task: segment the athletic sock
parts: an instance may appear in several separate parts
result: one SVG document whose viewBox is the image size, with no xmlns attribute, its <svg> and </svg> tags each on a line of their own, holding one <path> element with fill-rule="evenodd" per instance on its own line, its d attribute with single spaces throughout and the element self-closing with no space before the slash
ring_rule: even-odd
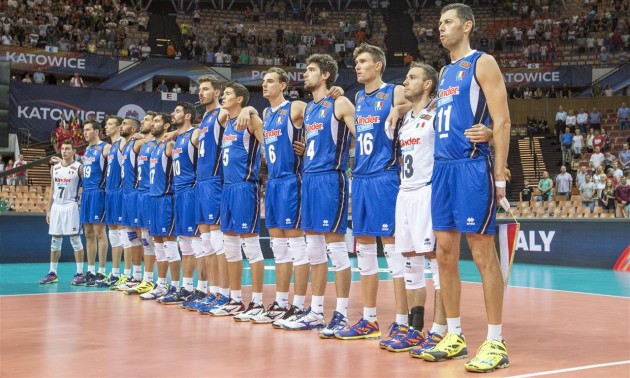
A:
<svg viewBox="0 0 630 378">
<path fill-rule="evenodd" d="M 242 297 L 242 291 L 240 290 L 232 290 L 230 294 L 232 299 L 236 302 L 242 302 L 243 298 Z"/>
<path fill-rule="evenodd" d="M 133 279 L 137 281 L 140 281 L 142 278 L 142 265 L 133 265 Z"/>
<path fill-rule="evenodd" d="M 120 269 L 118 268 L 112 268 L 112 272 L 111 270 L 112 276 L 119 277 L 120 275 Z"/>
<path fill-rule="evenodd" d="M 376 307 L 371 308 L 365 307 L 363 309 L 363 319 L 373 322 L 377 320 L 377 311 Z"/>
<path fill-rule="evenodd" d="M 340 313 L 345 317 L 347 317 L 347 311 L 349 298 L 337 298 L 336 311 Z"/>
<path fill-rule="evenodd" d="M 174 288 L 179 288 L 179 286 L 180 282 L 178 281 L 171 281 L 171 286 L 176 287 Z"/>
<path fill-rule="evenodd" d="M 408 325 L 408 315 L 406 314 L 396 314 L 396 323 L 406 325 Z"/>
<path fill-rule="evenodd" d="M 99 267 L 98 269 L 98 273 L 105 275 L 106 272 L 106 268 L 104 267 Z M 81 263 L 81 272 L 83 268 L 83 266 L 82 268 L 83 263 Z"/>
<path fill-rule="evenodd" d="M 304 307 L 305 300 L 305 296 L 295 295 L 294 294 L 293 302 L 293 306 L 297 307 L 299 309 L 303 309 Z"/>
<path fill-rule="evenodd" d="M 143 281 L 148 282 L 153 282 L 153 272 L 151 272 L 145 271 L 143 277 Z"/>
<path fill-rule="evenodd" d="M 80 263 L 77 262 L 76 265 L 77 273 L 83 273 L 83 266 L 84 264 L 82 262 Z M 57 267 L 57 263 L 54 263 L 54 268 L 56 272 Z M 53 263 L 51 263 L 51 268 L 53 267 Z"/>
<path fill-rule="evenodd" d="M 502 342 L 502 324 L 496 325 L 494 325 L 488 324 L 488 329 L 487 340 L 492 340 Z"/>
<path fill-rule="evenodd" d="M 323 314 L 324 310 L 324 296 L 317 296 L 313 295 L 311 301 L 311 310 L 316 313 Z"/>
<path fill-rule="evenodd" d="M 229 297 L 230 295 L 230 289 L 229 287 L 227 288 L 221 288 L 219 289 L 219 293 L 223 296 Z"/>
<path fill-rule="evenodd" d="M 193 283 L 193 278 L 191 277 L 184 277 L 183 279 L 183 283 L 184 289 L 190 292 L 192 292 L 194 288 Z"/>
<path fill-rule="evenodd" d="M 289 293 L 287 292 L 277 292 L 276 295 L 276 301 L 280 307 L 285 308 L 287 308 L 289 303 Z"/>
<path fill-rule="evenodd" d="M 199 280 L 197 284 L 197 290 L 198 290 L 204 293 L 207 293 L 208 289 L 208 281 L 203 281 Z"/>
<path fill-rule="evenodd" d="M 51 262 L 50 265 L 50 272 L 54 272 L 56 275 L 58 267 L 58 263 L 56 262 Z"/>
<path fill-rule="evenodd" d="M 257 305 L 262 305 L 263 303 L 263 294 L 262 292 L 260 293 L 252 293 L 252 302 L 256 304 Z"/>
<path fill-rule="evenodd" d="M 447 318 L 447 322 L 448 330 L 449 333 L 454 333 L 458 335 L 462 335 L 461 321 L 461 317 L 456 317 L 458 318 Z"/>
<path fill-rule="evenodd" d="M 88 270 L 87 268 L 88 272 L 89 272 L 93 274 L 95 273 L 95 265 L 88 265 Z"/>
<path fill-rule="evenodd" d="M 430 331 L 432 333 L 438 334 L 442 336 L 444 336 L 446 332 L 447 326 L 445 325 L 438 324 L 434 322 Z"/>
<path fill-rule="evenodd" d="M 130 269 L 126 269 L 125 267 L 124 271 L 124 275 L 128 277 L 132 277 L 132 270 Z"/>
<path fill-rule="evenodd" d="M 160 286 L 165 287 L 166 285 L 166 278 L 159 278 L 159 276 L 157 282 L 158 286 Z"/>
<path fill-rule="evenodd" d="M 220 290 L 219 286 L 210 286 L 209 291 L 209 293 L 213 294 L 217 295 L 216 294 L 220 292 Z"/>
</svg>

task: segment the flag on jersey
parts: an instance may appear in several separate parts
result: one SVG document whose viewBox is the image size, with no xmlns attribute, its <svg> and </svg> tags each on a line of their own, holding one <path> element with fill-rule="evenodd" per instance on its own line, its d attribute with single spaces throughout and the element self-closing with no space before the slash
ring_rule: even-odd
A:
<svg viewBox="0 0 630 378">
<path fill-rule="evenodd" d="M 499 238 L 499 254 L 500 266 L 504 283 L 504 288 L 507 288 L 509 278 L 514 258 L 517 238 L 520 227 L 519 223 L 515 221 L 514 223 L 503 224 L 499 225 L 499 230 L 498 234 Z"/>
</svg>

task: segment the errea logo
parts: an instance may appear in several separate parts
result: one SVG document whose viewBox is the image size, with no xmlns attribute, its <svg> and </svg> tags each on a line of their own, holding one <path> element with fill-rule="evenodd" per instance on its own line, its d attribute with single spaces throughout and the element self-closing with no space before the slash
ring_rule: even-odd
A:
<svg viewBox="0 0 630 378">
<path fill-rule="evenodd" d="M 382 224 L 382 231 L 389 231 L 389 225 L 387 224 Z"/>
<path fill-rule="evenodd" d="M 326 218 L 324 221 L 323 219 L 323 226 L 327 227 L 329 226 L 329 222 Z"/>
<path fill-rule="evenodd" d="M 291 225 L 291 218 L 286 218 L 285 220 L 285 224 L 289 225 L 290 223 Z"/>
<path fill-rule="evenodd" d="M 475 224 L 475 219 L 472 217 L 468 217 L 467 220 L 467 225 L 470 226 L 474 226 Z"/>
</svg>

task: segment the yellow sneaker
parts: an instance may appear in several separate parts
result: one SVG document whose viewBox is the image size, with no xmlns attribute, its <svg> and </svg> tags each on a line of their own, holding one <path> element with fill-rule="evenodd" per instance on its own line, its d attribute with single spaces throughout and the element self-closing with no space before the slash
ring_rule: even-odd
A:
<svg viewBox="0 0 630 378">
<path fill-rule="evenodd" d="M 451 359 L 459 359 L 467 357 L 467 348 L 464 336 L 453 333 L 447 333 L 439 343 L 432 348 L 423 351 L 419 357 L 430 362 L 436 362 Z"/>
<path fill-rule="evenodd" d="M 470 372 L 491 372 L 495 370 L 509 367 L 509 363 L 508 354 L 504 340 L 500 342 L 493 340 L 486 340 L 478 349 L 475 357 L 465 364 L 465 369 Z"/>
<path fill-rule="evenodd" d="M 154 289 L 155 285 L 153 282 L 148 282 L 143 280 L 137 285 L 129 289 L 124 291 L 124 293 L 128 295 L 139 294 L 143 294 L 149 292 Z"/>
</svg>

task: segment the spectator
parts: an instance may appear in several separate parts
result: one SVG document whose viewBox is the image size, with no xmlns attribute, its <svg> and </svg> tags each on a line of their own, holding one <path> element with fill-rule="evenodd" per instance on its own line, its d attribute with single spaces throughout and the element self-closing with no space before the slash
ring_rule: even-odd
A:
<svg viewBox="0 0 630 378">
<path fill-rule="evenodd" d="M 166 83 L 166 80 L 164 79 L 162 79 L 160 84 L 157 88 L 159 93 L 160 92 L 169 92 L 169 89 Z"/>
<path fill-rule="evenodd" d="M 538 123 L 537 128 L 539 129 L 540 133 L 545 134 L 549 133 L 550 129 L 549 130 L 549 125 L 544 116 L 543 116 L 539 122 Z"/>
<path fill-rule="evenodd" d="M 198 88 L 198 86 L 196 82 L 195 81 L 191 81 L 189 87 L 189 93 L 192 94 L 197 94 Z"/>
<path fill-rule="evenodd" d="M 560 170 L 560 174 L 556 175 L 556 195 L 562 195 L 566 196 L 567 200 L 570 200 L 571 196 L 571 190 L 573 179 L 570 173 L 568 173 L 565 166 L 561 166 Z"/>
<path fill-rule="evenodd" d="M 630 148 L 629 143 L 624 143 L 623 148 L 623 150 L 619 152 L 619 161 L 621 165 L 621 169 L 623 170 L 630 169 Z"/>
<path fill-rule="evenodd" d="M 600 147 L 594 147 L 594 152 L 591 156 L 590 161 L 592 169 L 594 170 L 601 165 L 601 164 L 604 160 L 604 155 L 601 151 Z"/>
<path fill-rule="evenodd" d="M 577 115 L 576 118 L 577 124 L 580 131 L 584 134 L 586 134 L 587 130 L 588 120 L 588 113 L 583 109 L 585 108 L 580 108 L 580 110 Z"/>
<path fill-rule="evenodd" d="M 630 186 L 627 181 L 629 180 L 626 176 L 622 176 L 620 183 L 615 190 L 615 198 L 617 205 L 618 217 L 626 218 L 630 218 Z"/>
<path fill-rule="evenodd" d="M 582 200 L 582 206 L 590 208 L 591 213 L 593 212 L 595 204 L 594 199 L 595 201 L 596 197 L 597 190 L 595 184 L 591 180 L 591 175 L 586 173 L 585 179 L 585 183 L 581 185 L 579 189 Z"/>
<path fill-rule="evenodd" d="M 590 127 L 589 132 L 586 138 L 586 145 L 589 152 L 593 152 L 593 140 L 595 136 L 594 133 L 595 129 L 591 128 Z"/>
<path fill-rule="evenodd" d="M 603 163 L 605 167 L 605 170 L 607 170 L 613 167 L 613 163 L 616 159 L 614 155 L 608 150 L 604 152 L 604 161 Z"/>
<path fill-rule="evenodd" d="M 172 59 L 173 58 L 175 57 L 175 48 L 172 42 L 169 42 L 168 46 L 167 47 L 167 57 Z"/>
<path fill-rule="evenodd" d="M 72 87 L 75 87 L 80 88 L 85 86 L 83 80 L 80 76 L 79 73 L 74 73 L 74 75 L 70 81 L 69 85 Z"/>
<path fill-rule="evenodd" d="M 570 127 L 567 125 L 564 132 L 560 138 L 561 142 L 562 158 L 562 165 L 571 164 L 571 155 L 574 135 L 571 131 Z"/>
<path fill-rule="evenodd" d="M 622 130 L 630 129 L 629 120 L 630 112 L 630 108 L 627 107 L 625 102 L 624 101 L 619 109 L 618 108 L 617 115 L 617 123 L 620 127 L 621 131 Z"/>
<path fill-rule="evenodd" d="M 596 185 L 598 198 L 600 196 L 605 186 L 605 184 L 607 177 L 605 173 L 604 172 L 604 167 L 599 165 L 592 176 L 592 180 L 595 185 Z"/>
<path fill-rule="evenodd" d="M 581 152 L 583 148 L 584 144 L 584 138 L 582 134 L 581 136 L 581 132 L 580 129 L 576 129 L 572 140 L 572 144 L 571 148 L 574 156 L 581 156 Z"/>
<path fill-rule="evenodd" d="M 553 180 L 549 177 L 549 173 L 546 171 L 542 171 L 542 177 L 539 181 L 538 188 L 541 194 L 537 199 L 538 201 L 542 200 L 543 201 L 549 201 L 553 199 Z"/>
<path fill-rule="evenodd" d="M 32 81 L 29 73 L 25 73 L 24 76 L 21 81 L 23 83 L 32 83 Z"/>
<path fill-rule="evenodd" d="M 289 93 L 289 96 L 292 101 L 294 101 L 298 99 L 299 97 L 299 93 L 298 91 L 294 86 Z"/>
<path fill-rule="evenodd" d="M 581 166 L 580 169 L 576 175 L 576 187 L 579 189 L 585 182 L 585 176 L 588 174 L 586 166 Z"/>
<path fill-rule="evenodd" d="M 14 174 L 14 185 L 17 186 L 22 186 L 27 185 L 27 172 L 28 171 L 24 170 Z M 18 160 L 13 164 L 13 168 L 18 168 L 27 164 L 27 163 L 23 158 L 23 154 L 20 154 Z"/>
<path fill-rule="evenodd" d="M 598 107 L 593 107 L 593 109 L 591 113 L 590 114 L 590 125 L 591 129 L 600 130 L 601 128 L 601 112 L 596 108 Z"/>
<path fill-rule="evenodd" d="M 603 89 L 599 81 L 600 80 L 595 81 L 595 82 L 591 88 L 591 96 L 594 97 L 600 97 L 603 93 Z"/>
<path fill-rule="evenodd" d="M 15 185 L 14 182 L 14 174 L 12 174 L 7 176 L 7 185 Z M 14 163 L 13 159 L 9 159 L 9 160 L 6 166 L 5 170 L 10 170 L 14 168 Z"/>
<path fill-rule="evenodd" d="M 0 173 L 2 173 L 5 169 L 5 163 L 0 157 Z M 0 177 L 0 186 L 2 186 L 4 181 L 4 178 Z"/>
<path fill-rule="evenodd" d="M 572 109 L 570 109 L 565 121 L 566 125 L 566 126 L 570 127 L 572 133 L 574 132 L 577 125 L 577 117 Z"/>
<path fill-rule="evenodd" d="M 617 160 L 615 160 L 612 165 L 612 174 L 615 179 L 617 184 L 619 183 L 621 178 L 624 174 L 622 169 L 620 168 L 619 161 Z"/>
<path fill-rule="evenodd" d="M 173 89 L 172 87 L 172 92 L 175 93 L 182 93 L 181 88 L 178 84 L 179 83 L 175 83 Z"/>
<path fill-rule="evenodd" d="M 603 92 L 603 95 L 606 97 L 612 97 L 614 96 L 614 92 L 610 85 L 611 84 L 608 84 Z"/>
<path fill-rule="evenodd" d="M 606 143 L 606 137 L 600 133 L 600 130 L 595 130 L 593 140 L 592 139 L 593 149 L 594 149 L 598 147 L 602 150 L 604 150 Z"/>
<path fill-rule="evenodd" d="M 570 88 L 568 88 L 568 86 L 566 81 L 560 91 L 561 93 L 561 97 L 564 98 L 571 98 L 572 96 L 572 92 Z"/>
<path fill-rule="evenodd" d="M 143 43 L 140 49 L 140 53 L 142 60 L 145 60 L 149 58 L 151 51 L 151 49 L 147 42 Z"/>
<path fill-rule="evenodd" d="M 33 74 L 33 81 L 37 84 L 42 84 L 45 82 L 46 78 L 44 73 L 43 73 L 41 68 L 39 68 L 38 71 Z"/>
<path fill-rule="evenodd" d="M 567 114 L 564 110 L 562 106 L 559 106 L 558 112 L 556 113 L 555 120 L 555 136 L 559 139 L 562 133 L 566 126 L 566 122 Z"/>
</svg>

